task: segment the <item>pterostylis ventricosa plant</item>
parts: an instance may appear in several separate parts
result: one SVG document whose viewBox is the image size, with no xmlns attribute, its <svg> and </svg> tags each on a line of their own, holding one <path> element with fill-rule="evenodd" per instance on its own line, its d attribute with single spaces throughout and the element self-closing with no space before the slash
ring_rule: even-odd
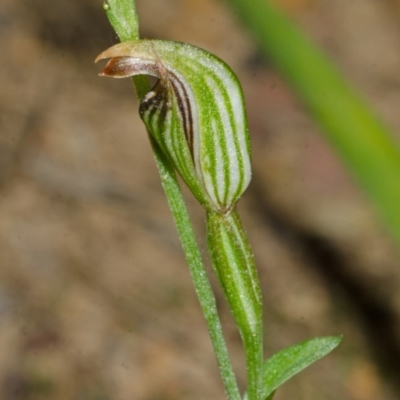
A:
<svg viewBox="0 0 400 400">
<path fill-rule="evenodd" d="M 301 343 L 281 351 L 265 361 L 263 356 L 262 306 L 261 291 L 251 248 L 235 205 L 246 189 L 251 179 L 251 163 L 250 140 L 242 89 L 236 76 L 229 66 L 217 57 L 199 48 L 185 43 L 160 40 L 140 40 L 138 34 L 138 20 L 133 0 L 110 0 L 105 7 L 109 19 L 122 42 L 100 53 L 96 60 L 110 59 L 100 75 L 116 78 L 132 78 L 140 101 L 139 112 L 148 132 L 163 185 L 178 231 L 197 293 L 208 327 L 228 399 L 270 400 L 278 387 L 288 379 L 335 348 L 340 343 L 341 337 L 318 338 Z M 240 394 L 220 325 L 213 292 L 205 270 L 177 179 L 177 173 L 205 210 L 208 248 L 213 266 L 242 340 L 245 354 L 247 375 L 247 390 Z M 157 83 L 151 88 L 145 76 L 157 77 Z"/>
</svg>

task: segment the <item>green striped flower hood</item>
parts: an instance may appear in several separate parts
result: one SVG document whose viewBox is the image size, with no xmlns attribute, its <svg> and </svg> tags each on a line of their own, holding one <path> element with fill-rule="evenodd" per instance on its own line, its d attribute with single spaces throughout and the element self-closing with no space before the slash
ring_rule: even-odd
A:
<svg viewBox="0 0 400 400">
<path fill-rule="evenodd" d="M 142 100 L 140 106 L 140 115 L 151 135 L 168 158 L 200 203 L 207 209 L 221 213 L 229 212 L 249 184 L 251 176 L 249 135 L 241 86 L 232 70 L 220 59 L 201 49 L 184 43 L 156 40 L 141 40 L 132 42 L 125 42 L 112 47 L 99 55 L 96 60 L 111 58 L 101 75 L 121 78 L 144 74 L 158 77 L 158 82 Z"/>
</svg>

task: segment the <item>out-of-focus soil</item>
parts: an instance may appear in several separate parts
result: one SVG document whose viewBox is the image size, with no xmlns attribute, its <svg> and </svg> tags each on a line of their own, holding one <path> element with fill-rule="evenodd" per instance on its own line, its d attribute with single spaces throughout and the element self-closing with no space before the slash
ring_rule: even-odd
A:
<svg viewBox="0 0 400 400">
<path fill-rule="evenodd" d="M 0 76 L 0 398 L 6 400 L 141 400 L 224 399 L 223 391 L 209 339 L 156 170 L 146 135 L 137 114 L 137 104 L 129 81 L 98 78 L 101 66 L 92 64 L 97 54 L 117 41 L 106 20 L 100 0 L 58 1 L 3 0 L 0 9 L 1 53 Z M 214 0 L 137 0 L 143 37 L 188 41 L 214 52 L 233 66 L 244 87 L 252 136 L 254 179 L 239 206 L 254 249 L 264 295 L 266 356 L 284 347 L 313 336 L 344 334 L 345 341 L 334 353 L 286 384 L 276 395 L 276 400 L 392 400 L 400 398 L 400 285 L 399 252 L 375 211 L 321 135 L 320 131 L 268 60 L 263 60 L 253 40 L 224 3 Z M 400 132 L 400 2 L 396 0 L 275 0 L 331 57 L 394 132 Z M 219 289 L 216 295 L 240 385 L 246 384 L 241 344 Z M 199 235 L 204 235 L 204 213 L 186 192 Z M 206 254 L 204 237 L 200 245 Z"/>
</svg>

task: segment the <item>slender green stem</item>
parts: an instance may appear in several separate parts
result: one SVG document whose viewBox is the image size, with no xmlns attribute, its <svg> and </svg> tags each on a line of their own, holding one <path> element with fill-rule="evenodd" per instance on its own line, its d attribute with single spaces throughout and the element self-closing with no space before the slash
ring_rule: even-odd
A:
<svg viewBox="0 0 400 400">
<path fill-rule="evenodd" d="M 261 351 L 262 345 L 259 340 L 259 337 L 254 337 L 252 341 L 248 338 L 244 344 L 246 361 L 247 375 L 247 390 L 245 394 L 244 400 L 264 400 L 262 396 L 263 386 L 262 378 L 263 352 Z"/>
<path fill-rule="evenodd" d="M 254 260 L 253 252 L 246 232 L 243 226 L 236 207 L 232 212 L 237 229 L 237 233 L 231 232 L 232 238 L 237 243 L 241 243 L 240 249 L 243 249 L 244 257 L 246 261 L 248 274 L 250 275 L 256 304 L 255 307 L 258 313 L 252 332 L 243 337 L 245 351 L 248 383 L 247 392 L 249 400 L 256 399 L 261 399 L 262 395 L 262 384 L 263 364 L 264 360 L 263 353 L 263 335 L 262 312 L 262 301 L 260 284 Z"/>
<path fill-rule="evenodd" d="M 163 187 L 174 219 L 195 287 L 196 292 L 205 318 L 226 392 L 229 400 L 240 400 L 240 394 L 229 356 L 226 344 L 224 339 L 214 296 L 201 256 L 186 206 L 173 168 L 149 134 L 150 140 Z M 134 40 L 139 39 L 138 26 L 138 21 L 133 0 L 109 0 L 105 7 L 110 22 L 117 33 L 121 41 Z M 149 90 L 150 86 L 147 78 L 139 76 L 133 78 L 133 84 L 140 100 Z"/>
<path fill-rule="evenodd" d="M 247 400 L 259 400 L 262 396 L 263 352 L 262 309 L 262 302 L 260 286 L 252 250 L 236 209 L 224 214 L 209 211 L 207 217 L 208 245 L 214 268 L 218 277 L 236 324 L 241 336 L 245 351 L 248 383 L 247 392 Z"/>
<path fill-rule="evenodd" d="M 247 274 L 249 275 L 252 288 L 253 296 L 245 296 L 248 298 L 255 297 L 253 307 L 258 315 L 252 325 L 254 327 L 248 332 L 242 334 L 245 352 L 247 372 L 247 392 L 248 400 L 256 400 L 261 399 L 262 393 L 263 355 L 263 336 L 262 313 L 262 308 L 261 291 L 256 266 L 255 267 L 253 252 L 245 230 L 236 208 L 231 212 L 234 222 L 235 229 L 230 231 L 231 240 L 235 242 L 237 247 L 244 251 L 242 257 L 245 261 Z M 245 314 L 251 314 L 248 306 Z M 236 259 L 242 258 L 236 254 Z"/>
<path fill-rule="evenodd" d="M 256 400 L 261 399 L 262 389 L 262 370 L 263 362 L 262 339 L 262 335 L 258 335 L 250 338 L 247 338 L 244 344 L 245 349 L 247 372 L 248 385 L 247 390 L 247 395 L 248 400 Z"/>
</svg>

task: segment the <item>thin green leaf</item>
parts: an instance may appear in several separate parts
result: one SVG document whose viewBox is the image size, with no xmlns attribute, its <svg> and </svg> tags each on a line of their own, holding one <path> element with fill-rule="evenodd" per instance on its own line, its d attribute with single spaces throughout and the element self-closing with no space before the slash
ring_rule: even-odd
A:
<svg viewBox="0 0 400 400">
<path fill-rule="evenodd" d="M 265 362 L 263 371 L 264 377 L 264 385 L 262 398 L 268 400 L 273 398 L 269 396 L 280 386 L 289 379 L 336 348 L 342 340 L 342 335 L 335 337 L 326 337 L 316 338 L 296 344 L 280 351 L 274 355 Z"/>
<path fill-rule="evenodd" d="M 330 60 L 293 24 L 268 0 L 228 0 L 249 27 L 267 58 L 276 65 L 278 69 L 285 77 L 321 126 L 328 139 L 378 208 L 395 237 L 400 241 L 400 152 L 391 132 L 384 126 L 338 71 Z"/>
</svg>

